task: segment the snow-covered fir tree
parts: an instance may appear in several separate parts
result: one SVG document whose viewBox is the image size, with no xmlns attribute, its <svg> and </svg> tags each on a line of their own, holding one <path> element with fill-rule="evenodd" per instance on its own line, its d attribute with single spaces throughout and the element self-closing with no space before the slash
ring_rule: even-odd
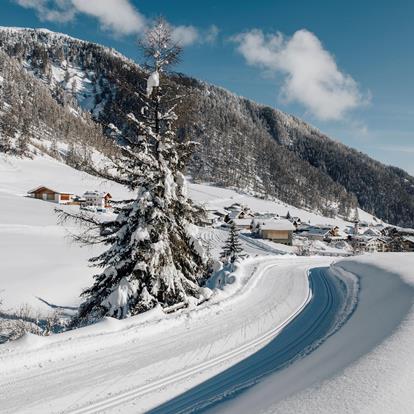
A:
<svg viewBox="0 0 414 414">
<path fill-rule="evenodd" d="M 243 250 L 241 243 L 239 239 L 239 232 L 234 222 L 231 220 L 230 225 L 229 235 L 224 246 L 221 254 L 221 258 L 231 263 L 233 263 L 240 257 Z"/>
<path fill-rule="evenodd" d="M 118 214 L 115 220 L 99 223 L 93 216 L 63 214 L 64 218 L 74 218 L 89 225 L 90 230 L 99 227 L 99 236 L 89 237 L 88 231 L 78 238 L 88 243 L 97 241 L 110 245 L 109 249 L 91 260 L 95 265 L 104 269 L 102 273 L 96 275 L 94 284 L 83 292 L 85 299 L 79 310 L 78 319 L 92 320 L 107 315 L 121 318 L 148 310 L 158 305 L 165 307 L 202 299 L 202 291 L 200 287 L 206 276 L 206 260 L 201 243 L 192 236 L 192 228 L 198 211 L 187 198 L 185 180 L 182 171 L 193 149 L 193 142 L 179 143 L 176 139 L 174 128 L 175 115 L 174 108 L 178 98 L 177 91 L 171 91 L 163 82 L 167 68 L 178 61 L 181 49 L 172 41 L 170 26 L 161 18 L 147 33 L 141 44 L 148 61 L 149 76 L 145 90 L 139 92 L 143 105 L 139 116 L 129 114 L 129 119 L 136 129 L 135 137 L 126 137 L 128 144 L 120 148 L 120 155 L 112 159 L 116 172 L 96 171 L 101 175 L 124 185 L 135 194 L 135 198 L 121 203 L 115 208 Z"/>
</svg>

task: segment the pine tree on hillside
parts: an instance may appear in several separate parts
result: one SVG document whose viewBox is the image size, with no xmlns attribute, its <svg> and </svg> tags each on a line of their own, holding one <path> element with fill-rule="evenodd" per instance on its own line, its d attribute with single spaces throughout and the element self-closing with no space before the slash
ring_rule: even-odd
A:
<svg viewBox="0 0 414 414">
<path fill-rule="evenodd" d="M 178 91 L 170 91 L 163 83 L 166 69 L 177 61 L 181 50 L 173 42 L 169 25 L 161 19 L 147 33 L 141 45 L 145 55 L 149 60 L 150 73 L 145 91 L 139 92 L 144 108 L 137 115 L 129 114 L 129 120 L 136 128 L 136 136 L 128 138 L 128 144 L 120 148 L 120 155 L 112 160 L 116 172 L 98 171 L 99 175 L 122 184 L 135 194 L 134 199 L 125 201 L 117 205 L 116 210 L 118 214 L 115 220 L 100 223 L 92 216 L 76 216 L 61 212 L 63 218 L 73 218 L 88 225 L 88 230 L 77 238 L 87 243 L 100 242 L 110 246 L 108 250 L 90 260 L 96 266 L 104 269 L 102 273 L 96 275 L 94 285 L 82 292 L 85 299 L 80 308 L 78 318 L 89 320 L 107 315 L 121 318 L 148 310 L 159 304 L 165 307 L 202 298 L 200 286 L 206 276 L 206 259 L 201 244 L 190 233 L 198 211 L 187 198 L 184 178 L 182 171 L 193 149 L 193 143 L 178 143 L 175 138 L 174 123 L 176 116 L 173 111 Z M 90 235 L 97 225 L 99 229 L 99 236 Z"/>
<path fill-rule="evenodd" d="M 230 263 L 234 263 L 240 256 L 240 254 L 243 250 L 242 246 L 239 239 L 239 232 L 233 220 L 230 225 L 229 235 L 222 252 L 221 257 L 222 258 L 230 262 Z"/>
</svg>

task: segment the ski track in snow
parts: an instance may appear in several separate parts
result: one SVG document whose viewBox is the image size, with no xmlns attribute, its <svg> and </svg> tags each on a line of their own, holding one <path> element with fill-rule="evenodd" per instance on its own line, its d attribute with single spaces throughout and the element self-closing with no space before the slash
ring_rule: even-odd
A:
<svg viewBox="0 0 414 414">
<path fill-rule="evenodd" d="M 284 367 L 295 359 L 307 355 L 317 346 L 335 329 L 340 311 L 343 307 L 344 301 L 348 296 L 343 295 L 337 285 L 335 279 L 324 268 L 315 268 L 310 271 L 310 283 L 313 294 L 308 303 L 291 317 L 283 331 L 279 330 L 277 335 L 271 342 L 251 356 L 245 359 L 216 376 L 172 400 L 150 411 L 151 414 L 199 412 L 218 403 L 222 400 L 226 400 L 257 383 L 263 377 Z M 351 306 L 346 312 L 352 312 Z M 353 292 L 349 292 L 351 298 Z"/>
<path fill-rule="evenodd" d="M 157 323 L 140 329 L 132 327 L 118 332 L 103 333 L 100 341 L 93 334 L 85 335 L 89 328 L 54 337 L 52 343 L 31 349 L 24 346 L 10 347 L 8 351 L 0 351 L 0 364 L 4 364 L 6 372 L 0 373 L 0 387 L 4 393 L 0 400 L 4 413 L 35 413 L 48 412 L 71 413 L 101 413 L 122 407 L 127 403 L 135 404 L 124 412 L 143 412 L 188 389 L 196 382 L 201 382 L 249 356 L 272 340 L 292 318 L 302 310 L 310 298 L 307 280 L 307 271 L 309 267 L 329 264 L 327 259 L 295 259 L 295 265 L 292 269 L 291 259 L 274 257 L 250 259 L 248 267 L 254 274 L 241 292 L 194 315 L 190 312 L 187 317 L 179 319 L 157 332 Z M 91 380 L 98 383 L 90 393 L 83 395 Z M 143 336 L 145 328 L 149 331 L 148 337 Z"/>
</svg>

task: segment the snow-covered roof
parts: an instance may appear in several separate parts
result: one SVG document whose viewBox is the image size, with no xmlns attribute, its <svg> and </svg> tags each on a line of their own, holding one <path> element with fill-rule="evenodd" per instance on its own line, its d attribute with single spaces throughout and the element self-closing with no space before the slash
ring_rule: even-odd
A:
<svg viewBox="0 0 414 414">
<path fill-rule="evenodd" d="M 240 211 L 244 208 L 243 207 L 242 205 L 238 203 L 235 203 L 230 206 L 225 208 L 228 210 L 233 210 L 231 211 L 237 210 L 235 211 Z"/>
<path fill-rule="evenodd" d="M 228 213 L 225 209 L 221 207 L 217 207 L 209 205 L 207 205 L 203 208 L 208 212 L 215 213 L 219 213 L 223 215 L 227 215 Z"/>
<path fill-rule="evenodd" d="M 270 219 L 268 220 L 262 220 L 258 221 L 257 225 L 259 226 L 261 230 L 274 230 L 287 231 L 291 231 L 296 230 L 294 226 L 289 220 L 285 219 Z"/>
<path fill-rule="evenodd" d="M 236 219 L 230 220 L 237 226 L 243 226 L 250 225 L 252 221 L 251 218 L 246 218 L 242 219 Z"/>
<path fill-rule="evenodd" d="M 207 220 L 216 220 L 217 218 L 217 216 L 211 212 L 207 212 L 206 216 Z"/>
<path fill-rule="evenodd" d="M 390 237 L 384 236 L 380 236 L 382 237 L 378 237 L 377 240 L 384 243 L 389 243 L 391 239 Z"/>
<path fill-rule="evenodd" d="M 72 195 L 75 193 L 67 192 L 62 192 L 54 190 L 49 187 L 47 187 L 43 185 L 42 185 L 28 191 L 28 194 L 34 193 L 39 190 L 43 188 L 52 192 L 56 194 L 68 194 Z"/>
<path fill-rule="evenodd" d="M 343 240 L 347 239 L 347 236 L 343 234 L 339 234 L 338 236 L 331 236 L 330 239 L 332 241 L 336 241 Z"/>
<path fill-rule="evenodd" d="M 381 234 L 380 230 L 371 227 L 369 228 L 362 234 L 367 235 L 377 236 Z"/>
<path fill-rule="evenodd" d="M 87 191 L 82 195 L 85 197 L 102 197 L 102 198 L 108 195 L 108 196 L 112 197 L 111 196 L 109 193 L 105 192 L 100 192 L 96 190 L 92 191 Z"/>
<path fill-rule="evenodd" d="M 404 235 L 403 240 L 406 241 L 410 242 L 414 244 L 414 236 L 405 236 Z"/>
<path fill-rule="evenodd" d="M 235 220 L 233 219 L 237 219 L 242 212 L 243 211 L 231 211 L 228 215 L 230 219 Z"/>
<path fill-rule="evenodd" d="M 311 226 L 307 226 L 309 227 L 305 227 L 303 230 L 301 229 L 300 233 L 303 235 L 309 234 L 314 235 L 319 235 L 323 236 L 329 232 L 330 232 L 330 229 L 317 227 Z"/>
</svg>

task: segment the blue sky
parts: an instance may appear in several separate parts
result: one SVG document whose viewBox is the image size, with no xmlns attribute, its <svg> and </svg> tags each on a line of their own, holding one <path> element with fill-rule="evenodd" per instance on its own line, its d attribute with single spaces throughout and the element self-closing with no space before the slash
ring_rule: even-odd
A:
<svg viewBox="0 0 414 414">
<path fill-rule="evenodd" d="M 284 0 L 258 0 L 252 1 L 216 0 L 2 0 L 0 6 L 0 26 L 44 27 L 113 47 L 132 58 L 138 60 L 135 39 L 153 18 L 162 14 L 174 26 L 178 39 L 186 45 L 183 61 L 177 69 L 187 74 L 224 87 L 238 94 L 296 115 L 317 127 L 330 136 L 362 151 L 383 162 L 401 167 L 414 175 L 414 53 L 412 47 L 414 36 L 414 2 L 398 0 L 394 1 Z"/>
</svg>

